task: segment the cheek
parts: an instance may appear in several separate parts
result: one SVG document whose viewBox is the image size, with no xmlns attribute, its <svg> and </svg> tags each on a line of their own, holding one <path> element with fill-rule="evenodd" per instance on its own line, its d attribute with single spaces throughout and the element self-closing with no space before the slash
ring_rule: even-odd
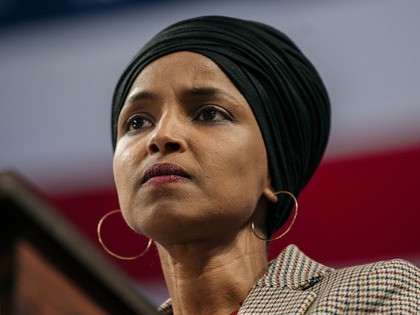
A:
<svg viewBox="0 0 420 315">
<path fill-rule="evenodd" d="M 237 137 L 235 141 L 233 140 L 226 144 L 228 148 L 227 152 L 231 167 L 234 172 L 245 178 L 250 178 L 255 182 L 259 182 L 267 176 L 267 161 L 265 147 L 262 139 L 259 134 L 251 131 L 241 133 L 241 137 Z"/>
<path fill-rule="evenodd" d="M 243 206 L 252 208 L 261 196 L 267 182 L 268 177 L 267 162 L 265 148 L 262 138 L 257 135 L 252 131 L 247 130 L 241 131 L 228 137 L 220 137 L 223 141 L 219 140 L 208 143 L 206 149 L 208 161 L 199 164 L 206 165 L 210 168 L 203 170 L 209 182 L 219 194 L 226 197 L 226 202 L 234 202 Z"/>
<path fill-rule="evenodd" d="M 120 193 L 120 189 L 123 189 L 125 185 L 123 184 L 128 181 L 128 177 L 130 173 L 129 171 L 130 167 L 134 164 L 135 156 L 128 150 L 122 150 L 118 145 L 114 155 L 113 162 L 113 168 L 114 178 L 119 195 Z"/>
<path fill-rule="evenodd" d="M 141 233 L 140 225 L 140 221 L 141 217 L 135 215 L 135 211 L 133 211 L 133 205 L 135 204 L 133 201 L 133 190 L 129 180 L 124 174 L 117 171 L 118 172 L 114 175 L 118 198 L 120 211 L 123 217 L 128 226 L 136 232 Z M 114 165 L 114 173 L 116 172 Z"/>
<path fill-rule="evenodd" d="M 138 169 L 139 157 L 140 152 L 136 150 L 136 146 L 123 145 L 119 143 L 117 145 L 113 160 L 113 167 L 114 179 L 117 191 L 120 207 L 124 217 L 129 225 L 134 226 L 128 209 L 131 209 L 133 200 L 135 183 L 138 179 L 138 175 L 135 171 Z"/>
<path fill-rule="evenodd" d="M 113 167 L 114 179 L 117 191 L 118 197 L 119 202 L 121 210 L 125 209 L 126 199 L 127 194 L 128 196 L 128 179 L 126 175 L 127 173 L 127 165 L 123 161 L 129 158 L 124 154 L 120 154 L 120 152 L 116 151 L 113 160 Z"/>
<path fill-rule="evenodd" d="M 136 136 L 130 137 L 127 136 L 120 139 L 117 143 L 116 149 L 114 154 L 113 163 L 113 168 L 114 176 L 117 186 L 119 182 L 125 182 L 132 179 L 136 175 L 135 172 L 138 167 L 147 154 L 146 141 L 145 139 L 134 137 Z"/>
</svg>

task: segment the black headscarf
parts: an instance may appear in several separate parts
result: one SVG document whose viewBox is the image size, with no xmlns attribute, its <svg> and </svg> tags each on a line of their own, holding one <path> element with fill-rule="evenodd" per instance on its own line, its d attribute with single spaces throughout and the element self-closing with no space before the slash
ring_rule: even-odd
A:
<svg viewBox="0 0 420 315">
<path fill-rule="evenodd" d="M 123 73 L 115 89 L 112 107 L 112 137 L 114 150 L 116 145 L 118 118 L 132 84 L 141 71 L 151 62 L 165 55 L 180 51 L 187 51 L 199 53 L 214 61 L 230 79 L 247 100 L 258 122 L 266 147 L 269 167 L 273 187 L 277 190 L 287 190 L 297 197 L 315 171 L 324 153 L 328 138 L 330 126 L 330 107 L 327 92 L 315 68 L 290 39 L 286 35 L 271 27 L 261 23 L 220 16 L 205 16 L 182 21 L 168 27 L 159 33 L 146 44 L 133 59 Z M 279 201 L 267 211 L 267 232 L 268 236 L 275 232 L 287 219 L 295 203 L 286 195 L 279 195 Z"/>
</svg>

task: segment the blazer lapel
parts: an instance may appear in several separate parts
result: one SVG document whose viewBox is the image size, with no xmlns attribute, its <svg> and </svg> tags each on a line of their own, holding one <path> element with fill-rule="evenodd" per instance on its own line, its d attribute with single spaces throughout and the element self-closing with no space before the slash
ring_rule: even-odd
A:
<svg viewBox="0 0 420 315">
<path fill-rule="evenodd" d="M 299 314 L 303 315 L 310 306 L 312 302 L 316 299 L 317 293 L 310 291 L 306 291 L 292 290 L 286 287 L 282 288 L 268 287 L 255 287 L 248 296 L 238 313 L 242 315 L 247 314 Z"/>
<path fill-rule="evenodd" d="M 278 257 L 278 258 L 271 262 L 267 271 L 264 277 L 258 281 L 244 302 L 238 314 L 304 314 L 316 298 L 317 293 L 309 288 L 322 279 L 332 269 L 324 266 L 312 260 L 306 256 L 294 245 L 289 245 Z"/>
</svg>

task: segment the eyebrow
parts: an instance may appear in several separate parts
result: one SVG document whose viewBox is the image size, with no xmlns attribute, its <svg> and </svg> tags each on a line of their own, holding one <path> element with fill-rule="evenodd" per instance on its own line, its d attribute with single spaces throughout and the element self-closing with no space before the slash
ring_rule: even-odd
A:
<svg viewBox="0 0 420 315">
<path fill-rule="evenodd" d="M 214 87 L 195 87 L 191 88 L 187 88 L 180 93 L 185 97 L 193 97 L 223 95 L 236 102 L 238 101 L 234 96 L 227 92 L 221 89 Z M 152 100 L 158 98 L 158 96 L 156 93 L 146 90 L 135 93 L 127 99 L 126 104 L 130 104 L 138 102 L 144 100 Z"/>
<path fill-rule="evenodd" d="M 155 98 L 158 96 L 154 93 L 149 91 L 143 91 L 136 93 L 131 96 L 127 99 L 126 104 L 134 103 L 143 100 L 150 100 Z"/>
<path fill-rule="evenodd" d="M 226 96 L 232 100 L 236 100 L 233 96 L 225 91 L 215 87 L 195 87 L 190 89 L 186 89 L 183 93 L 184 95 L 189 96 L 212 96 L 220 94 Z"/>
</svg>

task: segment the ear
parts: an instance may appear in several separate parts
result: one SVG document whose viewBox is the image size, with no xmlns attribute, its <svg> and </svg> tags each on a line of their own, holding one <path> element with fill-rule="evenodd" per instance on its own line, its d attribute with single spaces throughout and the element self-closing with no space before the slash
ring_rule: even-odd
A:
<svg viewBox="0 0 420 315">
<path fill-rule="evenodd" d="M 276 203 L 278 200 L 278 198 L 276 194 L 275 194 L 276 192 L 271 183 L 272 183 L 271 179 L 271 175 L 269 171 L 267 171 L 265 183 L 264 182 L 265 187 L 262 194 L 268 201 L 272 203 Z"/>
<path fill-rule="evenodd" d="M 264 189 L 263 194 L 270 202 L 275 203 L 277 202 L 278 198 L 274 191 L 272 187 L 266 187 L 268 188 Z"/>
</svg>

